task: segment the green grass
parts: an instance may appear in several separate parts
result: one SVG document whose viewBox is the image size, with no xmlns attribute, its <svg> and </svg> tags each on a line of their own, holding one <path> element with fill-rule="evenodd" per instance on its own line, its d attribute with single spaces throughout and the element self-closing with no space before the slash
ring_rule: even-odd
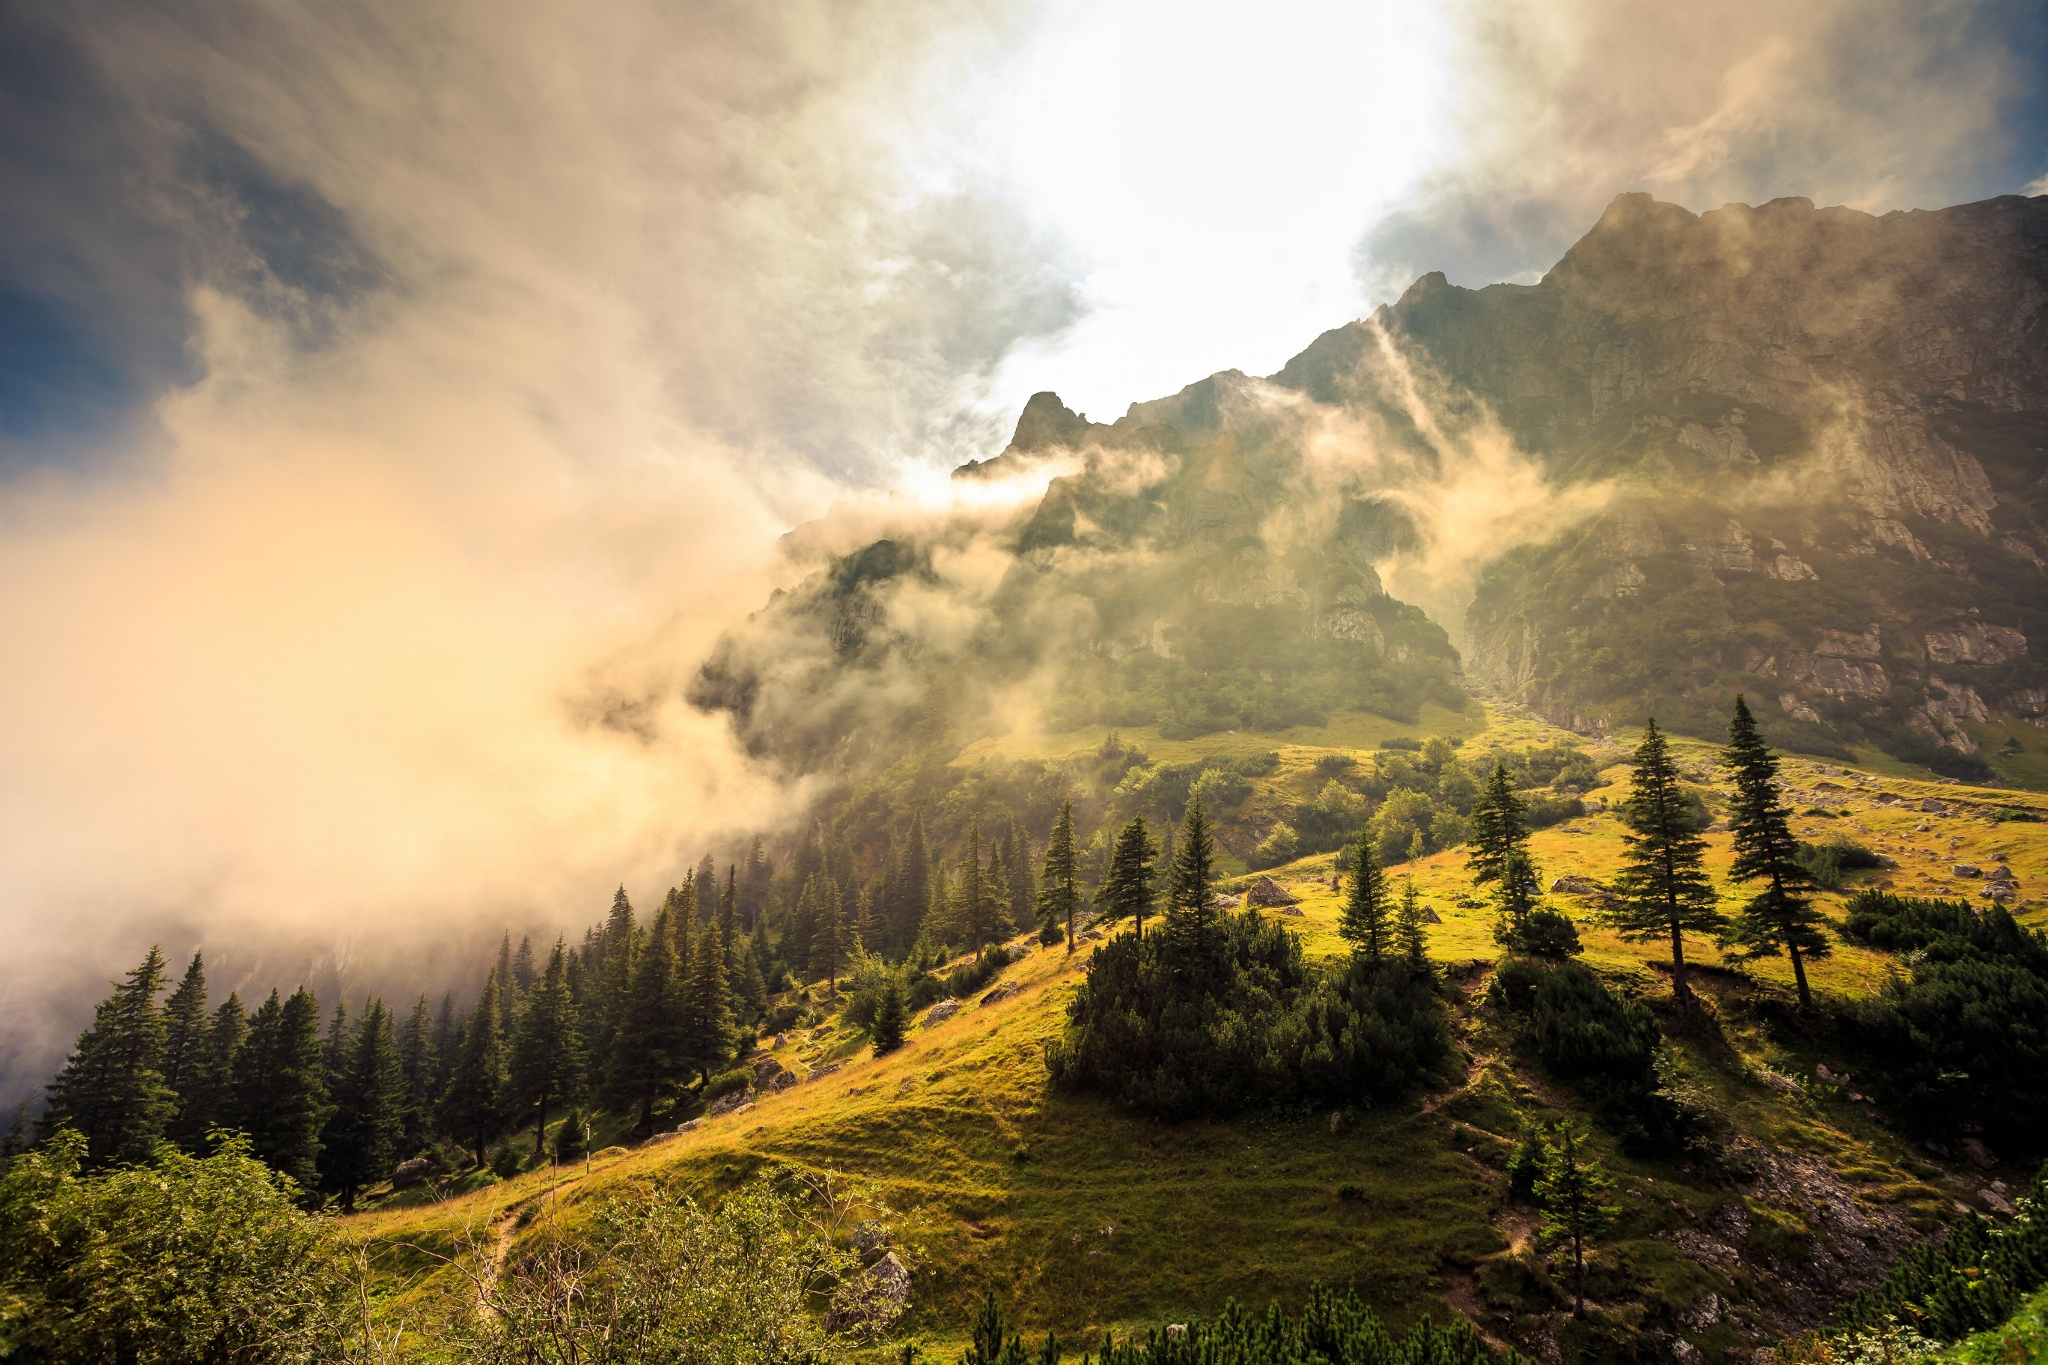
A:
<svg viewBox="0 0 2048 1365">
<path fill-rule="evenodd" d="M 2044 1287 L 2023 1304 L 2006 1323 L 1999 1327 L 1973 1336 L 1942 1353 L 1941 1358 L 1971 1365 L 2048 1365 L 2048 1287 Z"/>
</svg>

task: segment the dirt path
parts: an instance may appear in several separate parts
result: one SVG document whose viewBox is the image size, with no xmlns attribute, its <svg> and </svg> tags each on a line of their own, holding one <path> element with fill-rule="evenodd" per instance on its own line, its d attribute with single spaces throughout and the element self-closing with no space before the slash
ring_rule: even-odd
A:
<svg viewBox="0 0 2048 1365">
<path fill-rule="evenodd" d="M 496 1316 L 489 1299 L 507 1261 L 524 1215 L 542 1200 L 552 1201 L 581 1182 L 586 1175 L 578 1174 L 514 1202 L 488 1224 L 489 1244 L 476 1273 L 477 1293 L 477 1311 L 483 1316 Z"/>
</svg>

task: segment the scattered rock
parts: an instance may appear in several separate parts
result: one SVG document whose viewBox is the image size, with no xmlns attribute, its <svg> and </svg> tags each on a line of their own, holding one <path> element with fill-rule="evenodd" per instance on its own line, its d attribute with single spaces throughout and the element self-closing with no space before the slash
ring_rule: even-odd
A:
<svg viewBox="0 0 2048 1365">
<path fill-rule="evenodd" d="M 1288 916 L 1301 917 L 1304 913 L 1298 905 L 1291 904 L 1277 908 L 1277 913 Z"/>
<path fill-rule="evenodd" d="M 840 1332 L 861 1328 L 875 1333 L 887 1329 L 901 1314 L 911 1291 L 911 1273 L 893 1251 L 889 1251 L 858 1277 L 842 1285 L 825 1320 L 826 1330 Z"/>
<path fill-rule="evenodd" d="M 1605 888 L 1591 878 L 1570 875 L 1557 877 L 1550 888 L 1551 894 L 1594 895 L 1604 894 Z"/>
<path fill-rule="evenodd" d="M 798 1083 L 798 1079 L 793 1072 L 786 1069 L 782 1069 L 774 1073 L 763 1088 L 770 1091 L 781 1091 L 792 1087 Z"/>
<path fill-rule="evenodd" d="M 725 1094 L 712 1102 L 707 1111 L 708 1117 L 718 1117 L 734 1112 L 750 1102 L 750 1090 L 740 1089 Z"/>
<path fill-rule="evenodd" d="M 1244 899 L 1246 906 L 1273 907 L 1297 905 L 1297 899 L 1282 888 L 1268 876 L 1260 876 L 1245 893 Z"/>
<path fill-rule="evenodd" d="M 1975 865 L 1965 864 L 1957 864 L 1952 867 L 1952 875 L 1962 878 L 1979 878 L 1983 876 L 1982 869 Z"/>
<path fill-rule="evenodd" d="M 1947 814 L 1948 806 L 1937 798 L 1929 797 L 1921 801 L 1918 808 L 1922 812 L 1934 814 Z"/>
<path fill-rule="evenodd" d="M 998 984 L 981 998 L 980 1003 L 985 1007 L 1011 998 L 1020 992 L 1018 985 L 1012 981 L 1006 981 Z"/>
<path fill-rule="evenodd" d="M 1730 827 L 1726 820 L 1718 820 L 1709 825 L 1706 832 L 1713 833 L 1727 833 Z"/>
<path fill-rule="evenodd" d="M 1076 943 L 1099 941 L 1103 936 L 1101 931 L 1091 929 L 1077 935 Z"/>
<path fill-rule="evenodd" d="M 671 1131 L 671 1135 L 678 1135 L 698 1130 L 702 1123 L 702 1119 L 692 1119 L 676 1126 Z M 728 1112 L 732 1112 L 741 1106 L 734 1105 L 724 1110 L 718 1110 L 715 1105 L 711 1113 L 716 1114 Z"/>
<path fill-rule="evenodd" d="M 1440 916 L 1433 907 L 1425 905 L 1422 909 L 1422 918 L 1425 923 L 1434 924 L 1442 924 L 1443 922 Z"/>
<path fill-rule="evenodd" d="M 889 1225 L 871 1220 L 865 1220 L 858 1224 L 852 1238 L 855 1249 L 866 1263 L 880 1253 L 889 1249 L 892 1243 L 892 1230 Z"/>
<path fill-rule="evenodd" d="M 929 1028 L 950 1019 L 958 1012 L 960 1006 L 958 1000 L 948 1000 L 937 1002 L 926 1015 L 925 1027 Z"/>
<path fill-rule="evenodd" d="M 1764 1068 L 1760 1073 L 1761 1082 L 1768 1088 L 1781 1094 L 1794 1095 L 1804 1095 L 1803 1087 L 1791 1078 Z"/>
<path fill-rule="evenodd" d="M 1681 1365 L 1704 1365 L 1705 1357 L 1700 1348 L 1684 1338 L 1677 1338 L 1672 1345 L 1672 1356 Z"/>
<path fill-rule="evenodd" d="M 818 1068 L 811 1073 L 807 1080 L 814 1082 L 834 1073 L 841 1069 L 841 1064 L 834 1062 Z"/>
<path fill-rule="evenodd" d="M 1980 1139 L 1973 1137 L 1965 1137 L 1960 1144 L 1966 1157 L 1974 1164 L 1983 1169 L 1995 1169 L 1999 1164 L 1998 1159 L 1989 1147 Z"/>
<path fill-rule="evenodd" d="M 1853 1080 L 1852 1074 L 1845 1072 L 1833 1072 L 1824 1063 L 1816 1064 L 1815 1073 L 1819 1080 L 1832 1084 L 1847 1084 Z"/>
<path fill-rule="evenodd" d="M 2000 1214 L 2009 1217 L 2016 1213 L 2015 1206 L 2005 1196 L 1994 1190 L 1987 1188 L 1978 1191 L 1978 1196 L 1984 1204 Z"/>
<path fill-rule="evenodd" d="M 428 1177 L 432 1171 L 432 1162 L 424 1157 L 414 1157 L 397 1165 L 391 1177 L 394 1190 L 406 1189 Z"/>
</svg>

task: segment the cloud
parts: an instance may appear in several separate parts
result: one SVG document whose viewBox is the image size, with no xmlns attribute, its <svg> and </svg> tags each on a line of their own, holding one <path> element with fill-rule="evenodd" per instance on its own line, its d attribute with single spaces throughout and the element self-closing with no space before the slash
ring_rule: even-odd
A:
<svg viewBox="0 0 2048 1365">
<path fill-rule="evenodd" d="M 2016 7 L 1995 3 L 1823 0 L 1797 5 L 1741 0 L 1705 6 L 1640 5 L 1621 0 L 1466 0 L 1460 5 L 1456 152 L 1416 183 L 1406 204 L 1371 228 L 1358 245 L 1357 266 L 1370 296 L 1391 299 L 1419 274 L 1439 268 L 1470 284 L 1538 278 L 1619 191 L 1642 190 L 1698 210 L 1792 195 L 1879 212 L 1900 207 L 1934 207 L 2011 190 L 2013 156 L 2033 155 L 2011 117 L 2034 79 L 2011 42 Z"/>
<path fill-rule="evenodd" d="M 1075 314 L 1058 255 L 933 136 L 1009 16 L 978 3 L 274 6 L 223 1 L 179 8 L 82 4 L 64 34 L 112 93 L 80 140 L 115 144 L 133 169 L 134 219 L 175 240 L 190 379 L 161 394 L 139 432 L 76 461 L 19 463 L 0 488 L 0 627 L 13 642 L 0 682 L 0 895 L 11 949 L 0 972 L 0 1094 L 46 1071 L 98 986 L 159 934 L 174 956 L 207 945 L 217 989 L 290 984 L 307 973 L 395 990 L 442 986 L 445 950 L 514 925 L 570 929 L 601 915 L 617 882 L 646 898 L 711 848 L 787 813 L 792 798 L 737 754 L 722 723 L 684 706 L 679 690 L 722 627 L 791 573 L 775 535 L 846 489 L 874 488 L 981 432 L 960 415 L 1013 344 L 1057 330 Z M 74 266 L 113 270 L 119 237 L 81 243 Z"/>
</svg>

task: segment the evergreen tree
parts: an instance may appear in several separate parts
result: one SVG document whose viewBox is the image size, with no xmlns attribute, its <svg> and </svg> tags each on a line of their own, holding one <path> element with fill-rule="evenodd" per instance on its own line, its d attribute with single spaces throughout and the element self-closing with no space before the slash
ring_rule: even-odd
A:
<svg viewBox="0 0 2048 1365">
<path fill-rule="evenodd" d="M 927 843 L 921 812 L 914 811 L 901 860 L 897 892 L 896 947 L 900 950 L 916 940 L 930 906 L 934 903 L 930 875 L 932 859 Z"/>
<path fill-rule="evenodd" d="M 1095 897 L 1095 901 L 1112 923 L 1128 917 L 1133 920 L 1137 934 L 1141 939 L 1143 918 L 1152 909 L 1154 897 L 1152 883 L 1156 873 L 1153 861 L 1156 849 L 1142 816 L 1136 816 L 1119 831 L 1113 849 L 1109 871 Z"/>
<path fill-rule="evenodd" d="M 514 1030 L 519 1000 L 519 993 L 514 973 L 513 952 L 508 929 L 502 937 L 496 967 L 498 987 L 498 1028 L 501 1039 L 510 1039 Z"/>
<path fill-rule="evenodd" d="M 741 922 L 750 934 L 762 926 L 762 915 L 765 910 L 773 873 L 772 864 L 766 855 L 762 838 L 756 835 L 751 842 L 741 883 L 739 907 Z"/>
<path fill-rule="evenodd" d="M 586 1065 L 581 1032 L 568 985 L 567 953 L 559 937 L 542 976 L 527 997 L 509 1064 L 511 1108 L 531 1111 L 535 1129 L 535 1156 L 544 1151 L 546 1125 L 552 1106 L 580 1100 Z"/>
<path fill-rule="evenodd" d="M 633 908 L 622 884 L 616 892 L 604 931 L 604 957 L 602 978 L 597 987 L 597 1006 L 590 1034 L 593 1059 L 608 1059 L 612 1056 L 616 1031 L 624 1012 L 641 943 Z"/>
<path fill-rule="evenodd" d="M 1620 814 L 1624 827 L 1624 868 L 1614 883 L 1621 902 L 1613 920 L 1624 937 L 1639 940 L 1669 938 L 1672 955 L 1674 998 L 1683 1003 L 1692 997 L 1685 970 L 1684 933 L 1713 933 L 1726 927 L 1703 865 L 1705 843 L 1697 831 L 1664 736 L 1652 717 L 1632 758 L 1632 791 Z"/>
<path fill-rule="evenodd" d="M 1574 1271 L 1574 1315 L 1583 1316 L 1586 1243 L 1606 1229 L 1620 1210 L 1599 1202 L 1612 1188 L 1595 1155 L 1589 1151 L 1570 1120 L 1558 1123 L 1545 1147 L 1540 1173 L 1533 1190 L 1542 1214 L 1542 1226 L 1546 1237 L 1571 1243 Z"/>
<path fill-rule="evenodd" d="M 893 973 L 885 984 L 877 1005 L 872 1029 L 874 1054 L 879 1058 L 903 1046 L 907 1011 L 902 986 Z"/>
<path fill-rule="evenodd" d="M 1728 817 L 1735 857 L 1729 874 L 1735 882 L 1764 884 L 1735 917 L 1726 934 L 1736 957 L 1747 960 L 1789 953 L 1801 1010 L 1812 1010 L 1812 998 L 1805 970 L 1805 960 L 1825 958 L 1832 950 L 1825 931 L 1826 919 L 1800 891 L 1809 878 L 1798 858 L 1799 846 L 1777 786 L 1778 766 L 1741 694 L 1737 696 L 1723 763 L 1731 771 L 1735 786 Z"/>
<path fill-rule="evenodd" d="M 1214 842 L 1198 797 L 1188 802 L 1176 848 L 1166 879 L 1165 927 L 1168 939 L 1183 962 L 1208 959 L 1217 945 L 1216 912 L 1211 903 L 1215 852 Z"/>
<path fill-rule="evenodd" d="M 1338 931 L 1340 937 L 1350 943 L 1355 957 L 1376 965 L 1384 959 L 1389 946 L 1392 912 L 1391 897 L 1370 828 L 1366 825 L 1361 830 L 1353 852 L 1353 870 Z"/>
<path fill-rule="evenodd" d="M 726 970 L 727 953 L 720 924 L 716 921 L 705 925 L 691 958 L 682 993 L 683 1012 L 682 1035 L 687 1041 L 688 1059 L 697 1071 L 700 1084 L 708 1084 L 710 1076 L 733 1052 L 737 1037 Z"/>
<path fill-rule="evenodd" d="M 459 1029 L 453 999 L 452 992 L 445 992 L 436 1013 L 433 1040 L 433 1053 L 436 1064 L 430 1094 L 436 1098 L 445 1093 L 454 1067 Z"/>
<path fill-rule="evenodd" d="M 1079 905 L 1078 860 L 1075 845 L 1071 800 L 1064 798 L 1048 841 L 1037 900 L 1041 942 L 1049 945 L 1057 941 L 1063 929 L 1069 954 L 1075 950 L 1075 920 Z"/>
<path fill-rule="evenodd" d="M 671 909 L 665 904 L 650 928 L 642 945 L 609 1059 L 607 1088 L 616 1107 L 638 1109 L 638 1130 L 651 1132 L 654 1103 L 669 1094 L 688 1068 L 687 1044 L 680 1031 L 679 988 L 675 927 Z"/>
<path fill-rule="evenodd" d="M 443 1102 L 443 1122 L 446 1130 L 471 1148 L 476 1168 L 483 1167 L 486 1146 L 502 1129 L 506 1114 L 507 1069 L 503 1034 L 500 1027 L 501 991 L 496 967 L 487 975 L 482 994 L 461 1029 L 453 1068 Z"/>
<path fill-rule="evenodd" d="M 929 902 L 920 927 L 919 940 L 939 944 L 952 944 L 961 940 L 954 927 L 953 895 L 946 869 L 942 862 L 935 862 L 929 870 L 926 881 L 929 895 Z"/>
<path fill-rule="evenodd" d="M 695 880 L 699 918 L 708 919 L 713 917 L 717 903 L 716 868 L 712 854 L 707 850 L 696 869 Z"/>
<path fill-rule="evenodd" d="M 738 1020 L 750 1024 L 765 1015 L 768 994 L 763 962 L 766 951 L 765 942 L 758 933 L 738 956 L 733 991 L 735 1015 Z"/>
<path fill-rule="evenodd" d="M 810 910 L 810 943 L 806 961 L 810 975 L 823 974 L 828 981 L 828 991 L 836 991 L 836 973 L 844 958 L 839 889 L 828 873 L 814 875 L 804 891 L 802 903 L 808 903 Z"/>
<path fill-rule="evenodd" d="M 436 1031 L 426 995 L 422 992 L 399 1033 L 398 1044 L 403 1084 L 402 1105 L 403 1136 L 399 1151 L 401 1156 L 410 1156 L 424 1149 L 428 1140 L 439 1065 L 435 1040 Z"/>
<path fill-rule="evenodd" d="M 232 992 L 213 1014 L 209 1025 L 209 1050 L 203 1074 L 193 1095 L 189 1097 L 191 1126 L 202 1142 L 213 1127 L 234 1127 L 237 1123 L 234 1083 L 235 1059 L 249 1036 L 250 1028 L 247 1013 L 237 992 Z"/>
<path fill-rule="evenodd" d="M 345 999 L 337 1002 L 323 1047 L 322 1054 L 323 1063 L 331 1091 L 334 1081 L 346 1068 L 348 1043 L 351 1036 Z"/>
<path fill-rule="evenodd" d="M 28 1101 L 24 1098 L 18 1102 L 5 1136 L 0 1139 L 0 1177 L 4 1177 L 8 1166 L 14 1158 L 26 1151 L 32 1139 L 28 1114 Z"/>
<path fill-rule="evenodd" d="M 956 942 L 964 941 L 977 955 L 987 943 L 1002 938 L 1002 921 L 1007 918 L 1007 888 L 999 886 L 982 860 L 982 841 L 979 815 L 970 818 L 967 847 L 960 865 L 960 877 L 953 889 L 953 915 Z"/>
<path fill-rule="evenodd" d="M 999 837 L 991 840 L 983 887 L 982 918 L 985 939 L 993 943 L 1008 938 L 1014 931 L 1010 889 L 1011 881 L 1003 839 Z"/>
<path fill-rule="evenodd" d="M 1402 892 L 1395 916 L 1395 941 L 1399 951 L 1412 969 L 1429 971 L 1424 911 L 1419 895 L 1411 878 L 1404 878 Z"/>
<path fill-rule="evenodd" d="M 535 957 L 530 935 L 523 935 L 512 961 L 512 975 L 521 999 L 532 989 L 536 976 Z"/>
<path fill-rule="evenodd" d="M 1014 933 L 1030 929 L 1037 922 L 1037 891 L 1030 867 L 1029 844 L 1019 823 L 1013 817 L 1007 823 L 1004 851 L 1004 865 L 1008 879 L 1010 917 Z"/>
<path fill-rule="evenodd" d="M 1499 762 L 1474 802 L 1469 820 L 1467 868 L 1476 886 L 1499 880 L 1510 856 L 1526 849 L 1528 835 L 1524 806 L 1517 795 L 1504 763 Z"/>
<path fill-rule="evenodd" d="M 233 1107 L 238 1125 L 250 1136 L 252 1152 L 276 1170 L 289 1177 L 308 1195 L 317 1188 L 322 1133 L 328 1113 L 328 1090 L 317 999 L 302 986 L 282 1002 L 275 988 L 250 1021 L 249 1037 L 234 1056 Z"/>
<path fill-rule="evenodd" d="M 176 1109 L 165 1135 L 188 1151 L 198 1150 L 211 1117 L 212 1018 L 207 1009 L 207 992 L 202 955 L 196 952 L 180 984 L 165 1003 L 164 1082 L 175 1097 Z"/>
<path fill-rule="evenodd" d="M 93 1025 L 80 1035 L 75 1051 L 47 1088 L 49 1107 L 43 1119 L 46 1132 L 69 1126 L 87 1139 L 87 1160 L 95 1166 L 146 1161 L 176 1112 L 176 1098 L 165 1081 L 166 1024 L 156 998 L 164 983 L 165 960 L 154 945 L 141 963 L 95 1009 Z"/>
<path fill-rule="evenodd" d="M 333 1107 L 324 1131 L 320 1165 L 324 1187 L 340 1196 L 344 1212 L 353 1212 L 360 1190 L 389 1176 L 404 1128 L 404 1075 L 390 1016 L 381 1001 L 372 996 L 346 1042 L 344 1061 L 333 1092 Z"/>
<path fill-rule="evenodd" d="M 1524 953 L 1528 947 L 1530 918 L 1536 911 L 1541 893 L 1540 871 L 1525 848 L 1516 848 L 1507 854 L 1495 875 L 1494 897 L 1497 915 L 1495 939 L 1513 952 Z"/>
</svg>

